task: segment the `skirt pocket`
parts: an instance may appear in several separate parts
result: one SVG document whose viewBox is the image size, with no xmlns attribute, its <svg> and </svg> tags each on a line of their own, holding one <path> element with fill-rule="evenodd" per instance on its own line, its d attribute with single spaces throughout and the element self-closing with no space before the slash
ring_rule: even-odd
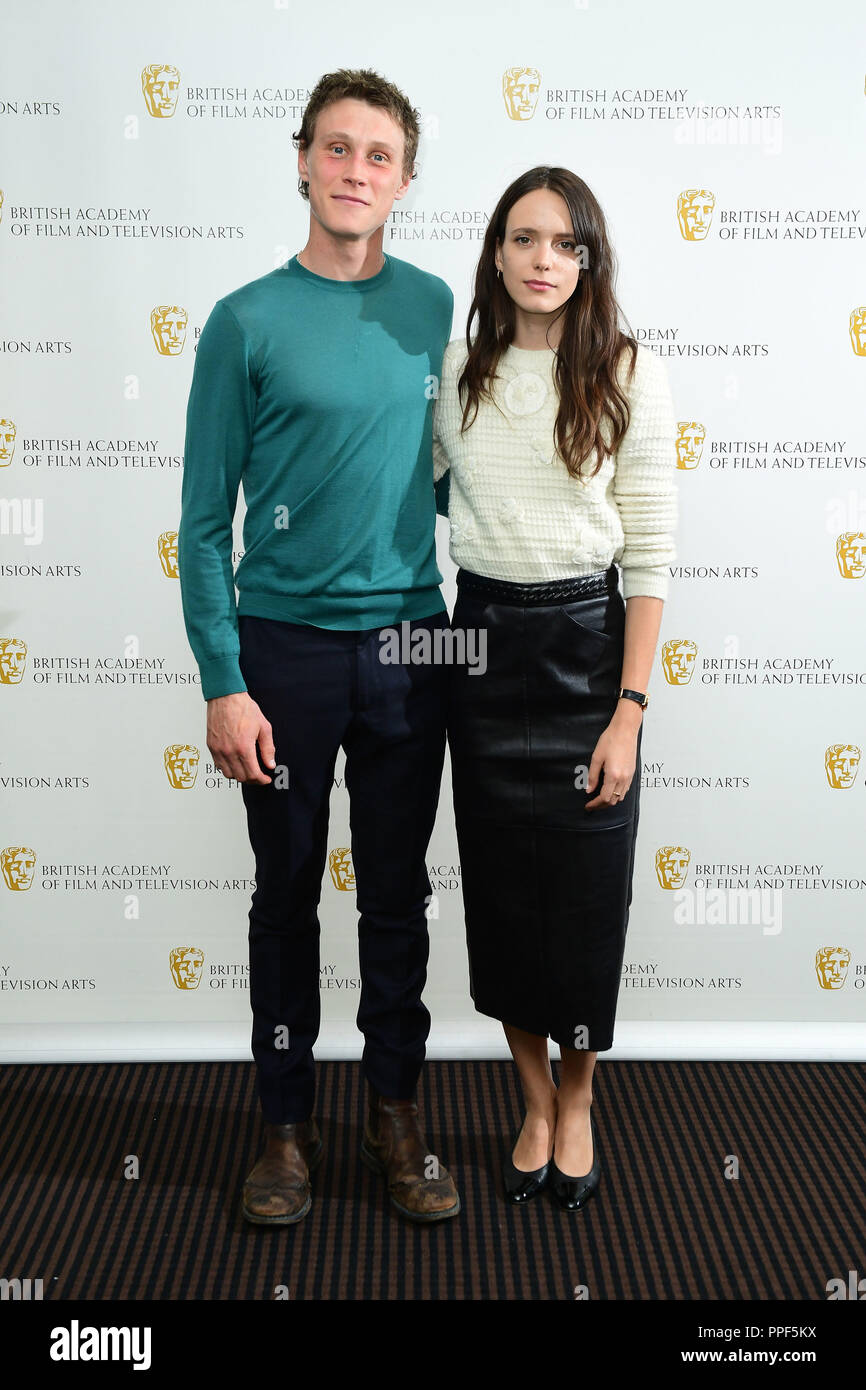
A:
<svg viewBox="0 0 866 1390">
<path fill-rule="evenodd" d="M 583 655 L 591 662 L 602 654 L 610 645 L 614 639 L 612 634 L 588 625 L 565 606 L 559 606 L 556 616 L 560 621 L 565 620 L 566 632 L 571 628 L 570 636 L 572 648 L 577 655 Z M 585 611 L 586 604 L 580 606 Z"/>
</svg>

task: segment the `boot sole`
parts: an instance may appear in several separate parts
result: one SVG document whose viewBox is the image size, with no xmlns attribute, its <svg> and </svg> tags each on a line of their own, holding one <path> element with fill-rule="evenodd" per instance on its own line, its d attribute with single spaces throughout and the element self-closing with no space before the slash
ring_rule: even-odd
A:
<svg viewBox="0 0 866 1390">
<path fill-rule="evenodd" d="M 420 1213 L 414 1212 L 400 1204 L 389 1191 L 388 1195 L 390 1203 L 400 1214 L 413 1221 L 420 1224 L 428 1224 L 456 1216 L 461 1210 L 461 1202 L 458 1194 L 456 1205 L 446 1210 L 430 1213 Z M 385 1168 L 381 1162 L 365 1145 L 362 1140 L 360 1151 L 360 1157 L 363 1163 L 373 1172 L 381 1176 L 387 1176 Z"/>
<path fill-rule="evenodd" d="M 303 1219 L 310 1211 L 312 1204 L 312 1197 L 309 1195 L 304 1206 L 299 1212 L 289 1215 L 267 1216 L 249 1211 L 241 1199 L 241 1212 L 245 1220 L 254 1224 L 269 1225 L 286 1225 L 295 1224 Z M 312 1158 L 307 1164 L 308 1173 L 312 1173 L 321 1163 L 323 1156 L 323 1144 L 321 1140 Z"/>
</svg>

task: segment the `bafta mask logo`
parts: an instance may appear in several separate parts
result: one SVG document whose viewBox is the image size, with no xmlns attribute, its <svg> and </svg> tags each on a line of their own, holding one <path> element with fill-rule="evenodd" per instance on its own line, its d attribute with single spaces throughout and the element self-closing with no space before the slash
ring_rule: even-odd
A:
<svg viewBox="0 0 866 1390">
<path fill-rule="evenodd" d="M 700 462 L 702 450 L 705 438 L 705 428 L 700 422 L 678 422 L 678 432 L 676 441 L 677 467 L 684 470 L 696 468 Z"/>
<path fill-rule="evenodd" d="M 848 532 L 838 535 L 836 543 L 836 555 L 838 568 L 841 575 L 846 578 L 862 578 L 866 572 L 866 532 Z"/>
<path fill-rule="evenodd" d="M 826 947 L 818 949 L 815 959 L 815 967 L 820 987 L 824 989 L 841 989 L 845 982 L 851 957 L 850 951 L 843 947 Z"/>
<path fill-rule="evenodd" d="M 35 869 L 36 857 L 35 851 L 30 848 L 21 846 L 10 846 L 0 850 L 0 865 L 5 883 L 11 891 L 27 891 L 31 886 Z"/>
<path fill-rule="evenodd" d="M 852 348 L 855 354 L 866 356 L 866 306 L 858 306 L 850 312 L 849 326 Z"/>
<path fill-rule="evenodd" d="M 188 315 L 185 309 L 176 305 L 160 305 L 151 310 L 151 329 L 157 350 L 160 355 L 178 355 L 183 351 L 188 321 Z"/>
<path fill-rule="evenodd" d="M 0 467 L 9 466 L 12 461 L 16 436 L 16 426 L 10 418 L 0 419 Z"/>
<path fill-rule="evenodd" d="M 510 119 L 520 121 L 531 119 L 535 113 L 542 74 L 536 68 L 515 66 L 505 70 L 502 81 L 503 93 L 506 111 Z"/>
<path fill-rule="evenodd" d="M 687 189 L 679 194 L 677 208 L 678 223 L 683 238 L 688 241 L 701 241 L 705 239 L 710 228 L 715 201 L 714 193 L 706 189 Z"/>
<path fill-rule="evenodd" d="M 168 118 L 174 115 L 179 92 L 180 76 L 178 68 L 169 64 L 152 63 L 145 66 L 141 73 L 142 89 L 148 113 L 155 118 Z"/>
<path fill-rule="evenodd" d="M 662 644 L 661 653 L 663 672 L 668 683 L 674 685 L 684 685 L 689 683 L 693 673 L 697 650 L 696 644 L 688 639 L 669 639 Z"/>
<path fill-rule="evenodd" d="M 355 877 L 351 859 L 350 848 L 337 848 L 329 852 L 329 868 L 335 887 L 343 891 L 349 891 L 355 888 Z"/>
<path fill-rule="evenodd" d="M 169 783 L 175 789 L 191 789 L 195 785 L 200 756 L 198 748 L 192 745 L 177 743 L 166 747 L 164 753 L 164 764 Z"/>
<path fill-rule="evenodd" d="M 196 947 L 177 947 L 170 950 L 170 968 L 175 985 L 178 989 L 187 990 L 193 990 L 197 988 L 200 982 L 204 956 L 204 951 Z"/>
<path fill-rule="evenodd" d="M 16 684 L 21 683 L 24 673 L 27 650 L 26 644 L 23 640 L 14 638 L 0 638 L 0 684 Z"/>
<path fill-rule="evenodd" d="M 690 852 L 687 848 L 679 846 L 663 846 L 656 851 L 655 864 L 658 880 L 661 887 L 665 889 L 678 889 L 684 886 L 690 859 Z"/>
<path fill-rule="evenodd" d="M 838 743 L 829 746 L 825 752 L 825 770 L 830 787 L 838 789 L 847 789 L 854 785 L 862 749 L 855 745 Z"/>
<path fill-rule="evenodd" d="M 4 200 L 4 194 L 2 189 L 0 189 L 0 220 L 2 220 L 2 208 Z"/>
<path fill-rule="evenodd" d="M 179 579 L 178 562 L 178 531 L 167 531 L 160 534 L 158 541 L 158 553 L 163 572 L 167 577 Z"/>
</svg>

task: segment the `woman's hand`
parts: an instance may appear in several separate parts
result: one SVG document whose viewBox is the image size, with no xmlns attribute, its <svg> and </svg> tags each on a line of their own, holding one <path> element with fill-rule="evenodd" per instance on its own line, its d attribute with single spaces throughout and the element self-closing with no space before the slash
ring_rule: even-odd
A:
<svg viewBox="0 0 866 1390">
<path fill-rule="evenodd" d="M 642 707 L 635 701 L 620 699 L 613 717 L 595 747 L 590 764 L 587 792 L 591 794 L 597 785 L 601 771 L 604 770 L 604 779 L 598 794 L 593 800 L 586 803 L 585 810 L 590 811 L 596 807 L 616 804 L 625 797 L 635 772 L 637 737 L 643 717 Z"/>
</svg>

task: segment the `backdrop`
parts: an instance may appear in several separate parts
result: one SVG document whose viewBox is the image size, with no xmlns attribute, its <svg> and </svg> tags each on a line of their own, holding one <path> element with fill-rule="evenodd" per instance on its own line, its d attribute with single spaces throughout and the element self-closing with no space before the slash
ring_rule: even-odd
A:
<svg viewBox="0 0 866 1390">
<path fill-rule="evenodd" d="M 703 34 L 692 3 L 611 0 L 474 7 L 448 1 L 410 14 L 399 0 L 383 0 L 371 11 L 246 0 L 152 0 L 148 6 L 9 0 L 2 51 L 2 287 L 0 747 L 0 1057 L 9 1060 L 249 1057 L 247 914 L 254 870 L 240 790 L 214 771 L 205 742 L 205 707 L 182 621 L 176 559 L 186 402 L 199 332 L 216 300 L 298 252 L 308 233 L 291 136 L 317 77 L 340 66 L 371 66 L 401 87 L 423 116 L 418 178 L 386 224 L 384 250 L 444 277 L 456 293 L 453 338 L 464 335 L 473 273 L 488 216 L 508 182 L 536 163 L 568 165 L 592 186 L 608 217 L 620 265 L 618 293 L 629 326 L 667 365 L 677 413 L 678 545 L 645 724 L 641 821 L 614 1057 L 866 1057 L 863 827 L 866 552 L 866 269 L 863 195 L 864 21 L 859 0 L 812 4 L 732 2 Z M 507 1055 L 499 1024 L 475 1014 L 470 996 L 448 761 L 431 848 L 430 1057 Z M 322 1057 L 359 1057 L 356 915 L 343 762 L 337 762 L 322 905 Z M 449 612 L 457 594 L 443 518 L 436 538 Z"/>
</svg>

